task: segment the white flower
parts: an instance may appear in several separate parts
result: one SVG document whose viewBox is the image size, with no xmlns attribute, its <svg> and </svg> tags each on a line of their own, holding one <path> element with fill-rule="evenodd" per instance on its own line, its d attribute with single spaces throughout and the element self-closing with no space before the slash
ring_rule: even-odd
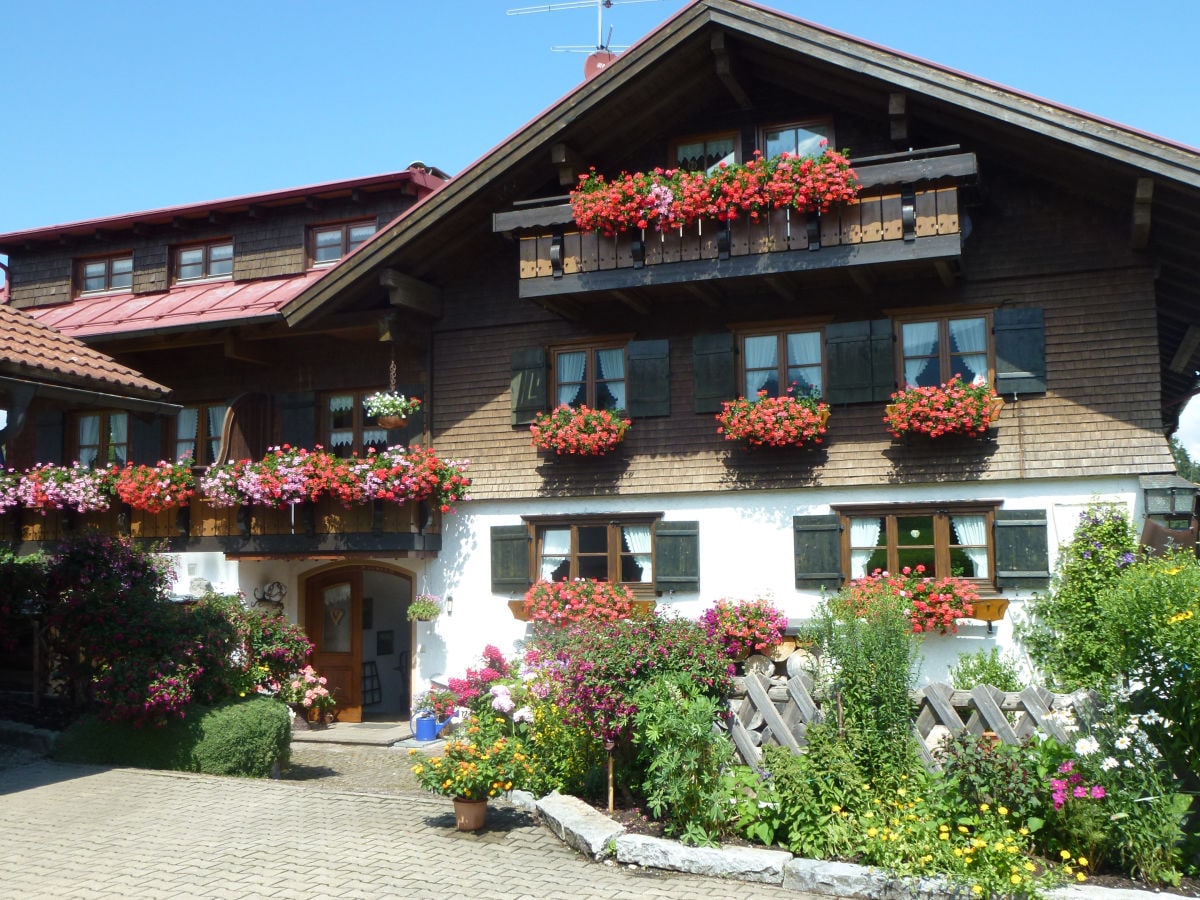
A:
<svg viewBox="0 0 1200 900">
<path fill-rule="evenodd" d="M 1142 716 L 1142 722 L 1145 724 L 1160 724 L 1164 722 L 1163 718 L 1154 710 L 1150 710 Z"/>
<path fill-rule="evenodd" d="M 526 722 L 532 724 L 534 720 L 534 715 L 532 709 L 528 706 L 523 706 L 515 711 L 512 717 L 514 722 Z"/>
<path fill-rule="evenodd" d="M 1134 768 L 1134 764 L 1131 759 L 1126 759 L 1123 763 L 1125 768 Z"/>
<path fill-rule="evenodd" d="M 1116 759 L 1110 756 L 1104 759 L 1101 764 L 1101 769 L 1104 771 L 1109 771 L 1120 766 Z"/>
<path fill-rule="evenodd" d="M 1129 749 L 1132 743 L 1131 738 L 1127 735 L 1122 735 L 1116 739 L 1115 746 L 1117 749 L 1124 750 Z"/>
<path fill-rule="evenodd" d="M 1094 738 L 1089 736 L 1078 739 L 1074 745 L 1075 753 L 1079 756 L 1086 756 L 1099 751 L 1099 742 Z"/>
</svg>

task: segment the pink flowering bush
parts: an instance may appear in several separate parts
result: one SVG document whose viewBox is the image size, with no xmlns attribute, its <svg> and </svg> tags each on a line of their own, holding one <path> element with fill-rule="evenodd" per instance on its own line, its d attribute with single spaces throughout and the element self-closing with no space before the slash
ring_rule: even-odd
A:
<svg viewBox="0 0 1200 900">
<path fill-rule="evenodd" d="M 476 669 L 468 668 L 464 678 L 453 677 L 448 680 L 448 688 L 457 698 L 459 705 L 468 706 L 475 700 L 488 692 L 493 684 L 516 675 L 515 670 L 497 647 L 488 644 L 482 654 L 483 666 Z"/>
<path fill-rule="evenodd" d="M 937 578 L 925 576 L 925 566 L 919 565 L 914 568 L 904 567 L 897 576 L 881 570 L 852 581 L 843 592 L 842 601 L 853 615 L 860 616 L 883 598 L 897 598 L 905 604 L 915 633 L 927 633 L 936 631 L 941 634 L 957 632 L 957 620 L 974 616 L 974 604 L 979 598 L 974 586 L 966 579 L 950 576 Z"/>
<path fill-rule="evenodd" d="M 612 621 L 629 617 L 633 612 L 633 594 L 623 585 L 589 579 L 553 582 L 539 580 L 526 593 L 524 601 L 525 613 L 530 621 L 563 627 L 583 621 Z"/>
<path fill-rule="evenodd" d="M 93 469 L 76 462 L 70 466 L 61 466 L 49 463 L 34 466 L 22 475 L 17 486 L 17 496 L 21 505 L 28 509 L 40 510 L 44 516 L 49 509 L 67 509 L 82 513 L 107 510 L 110 506 L 112 494 L 113 474 L 109 468 Z"/>
<path fill-rule="evenodd" d="M 322 713 L 332 709 L 336 704 L 336 700 L 327 687 L 327 679 L 316 672 L 311 665 L 306 665 L 299 672 L 295 673 L 280 686 L 279 698 L 288 704 L 298 704 L 306 709 L 314 708 Z"/>
<path fill-rule="evenodd" d="M 780 644 L 787 624 L 787 617 L 767 600 L 759 598 L 752 600 L 735 600 L 719 599 L 713 606 L 702 613 L 699 621 L 706 634 L 722 646 L 727 657 L 731 659 L 741 659 L 753 652 L 768 652 Z"/>
</svg>

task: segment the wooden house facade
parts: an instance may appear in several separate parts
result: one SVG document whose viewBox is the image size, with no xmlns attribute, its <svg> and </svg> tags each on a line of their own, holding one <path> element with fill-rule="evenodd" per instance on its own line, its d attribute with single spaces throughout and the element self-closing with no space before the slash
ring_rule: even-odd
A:
<svg viewBox="0 0 1200 900">
<path fill-rule="evenodd" d="M 1010 602 L 1008 617 L 993 624 L 965 621 L 956 637 L 926 639 L 926 675 L 940 678 L 959 651 L 1013 645 L 1012 620 L 1032 592 L 1046 590 L 1058 548 L 1091 502 L 1111 501 L 1144 518 L 1150 489 L 1175 472 L 1166 440 L 1195 384 L 1200 338 L 1200 153 L 738 0 L 697 0 L 444 186 L 426 172 L 403 173 L 394 189 L 348 183 L 277 197 L 0 237 L 11 263 L 12 303 L 169 385 L 183 410 L 221 407 L 221 435 L 209 434 L 215 457 L 282 443 L 329 442 L 331 398 L 383 389 L 393 360 L 399 385 L 425 399 L 424 419 L 385 440 L 430 443 L 445 457 L 470 461 L 471 499 L 449 517 L 432 510 L 365 510 L 350 527 L 336 509 L 208 515 L 198 503 L 187 522 L 155 522 L 184 565 L 238 565 L 217 573 L 250 595 L 277 581 L 287 590 L 286 608 L 321 642 L 323 621 L 351 657 L 335 659 L 348 710 L 364 706 L 362 662 L 405 664 L 385 647 L 410 649 L 411 691 L 464 670 L 488 642 L 509 650 L 526 629 L 511 608 L 537 578 L 594 577 L 625 582 L 638 597 L 693 617 L 718 598 L 768 596 L 795 620 L 809 616 L 821 596 L 867 570 L 912 565 L 972 578 L 982 595 Z M 863 187 L 859 202 L 817 216 L 792 210 L 662 231 L 637 229 L 610 237 L 576 226 L 566 194 L 591 167 L 604 174 L 743 162 L 788 146 L 803 153 L 822 140 L 848 151 Z M 980 438 L 894 438 L 884 428 L 885 405 L 905 381 L 944 382 L 956 373 L 988 380 L 1004 400 L 995 424 Z M 717 431 L 722 403 L 792 382 L 815 388 L 831 409 L 826 434 L 816 447 L 745 447 Z M 532 447 L 529 422 L 561 402 L 621 408 L 632 424 L 618 449 L 602 457 L 557 456 Z M 231 285 L 279 291 L 264 299 L 182 296 L 180 250 L 220 246 L 233 235 Z M 313 226 L 358 224 L 374 217 L 377 233 L 327 267 L 313 265 Z M 412 630 L 395 615 L 415 590 L 453 598 L 448 615 Z M 124 259 L 132 249 L 127 285 L 80 293 L 88 260 Z M 136 428 L 155 456 L 173 454 L 179 434 L 168 422 Z M 24 435 L 26 459 L 41 458 L 56 432 L 48 418 L 45 447 Z M 69 457 L 77 427 L 64 420 L 59 445 Z M 114 292 L 124 303 L 92 315 Z"/>
</svg>

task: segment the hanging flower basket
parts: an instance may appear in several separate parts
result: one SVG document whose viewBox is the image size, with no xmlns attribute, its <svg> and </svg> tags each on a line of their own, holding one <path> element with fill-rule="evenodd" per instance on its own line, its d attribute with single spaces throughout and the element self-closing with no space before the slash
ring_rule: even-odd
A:
<svg viewBox="0 0 1200 900">
<path fill-rule="evenodd" d="M 609 410 L 593 409 L 585 405 L 574 407 L 564 404 L 548 413 L 539 413 L 531 425 L 532 444 L 535 448 L 554 452 L 559 455 L 599 456 L 611 452 L 620 444 L 631 424 L 630 420 L 623 417 L 621 410 Z"/>
<path fill-rule="evenodd" d="M 894 393 L 885 409 L 884 423 L 893 437 L 899 438 L 909 434 L 924 435 L 932 439 L 952 435 L 977 437 L 986 433 L 997 419 L 1004 403 L 987 381 L 968 386 L 957 373 L 949 382 L 937 386 L 909 387 Z"/>
<path fill-rule="evenodd" d="M 414 397 L 407 397 L 403 394 L 392 391 L 378 392 L 366 398 L 364 402 L 367 413 L 378 420 L 380 425 L 385 428 L 402 427 L 407 418 L 418 410 L 421 405 L 421 399 Z M 393 421 L 402 420 L 397 424 L 386 424 L 385 419 Z"/>
<path fill-rule="evenodd" d="M 744 397 L 723 403 L 723 410 L 715 417 L 719 424 L 718 433 L 724 433 L 726 441 L 744 440 L 749 446 L 795 447 L 822 444 L 830 414 L 830 407 L 813 396 L 793 396 L 792 392 L 780 397 L 769 397 L 766 391 L 759 391 L 756 399 L 750 400 Z"/>
<path fill-rule="evenodd" d="M 609 236 L 633 229 L 653 228 L 659 231 L 684 227 L 706 217 L 728 222 L 744 215 L 756 222 L 772 209 L 793 209 L 807 213 L 826 212 L 835 206 L 849 204 L 857 198 L 860 186 L 846 153 L 827 148 L 820 155 L 801 157 L 786 153 L 764 159 L 757 150 L 753 159 L 743 164 L 721 164 L 710 172 L 657 168 L 648 173 L 622 173 L 610 182 L 593 168 L 582 176 L 570 199 L 574 218 L 581 229 L 598 230 Z"/>
</svg>

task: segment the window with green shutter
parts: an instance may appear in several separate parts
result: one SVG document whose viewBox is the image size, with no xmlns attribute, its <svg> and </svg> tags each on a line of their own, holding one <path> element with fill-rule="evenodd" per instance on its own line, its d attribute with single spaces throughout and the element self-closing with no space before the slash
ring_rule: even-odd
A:
<svg viewBox="0 0 1200 900">
<path fill-rule="evenodd" d="M 1002 588 L 1038 589 L 1048 587 L 1050 578 L 1047 516 L 1044 510 L 1000 510 L 995 512 L 994 531 L 997 583 Z"/>
</svg>

